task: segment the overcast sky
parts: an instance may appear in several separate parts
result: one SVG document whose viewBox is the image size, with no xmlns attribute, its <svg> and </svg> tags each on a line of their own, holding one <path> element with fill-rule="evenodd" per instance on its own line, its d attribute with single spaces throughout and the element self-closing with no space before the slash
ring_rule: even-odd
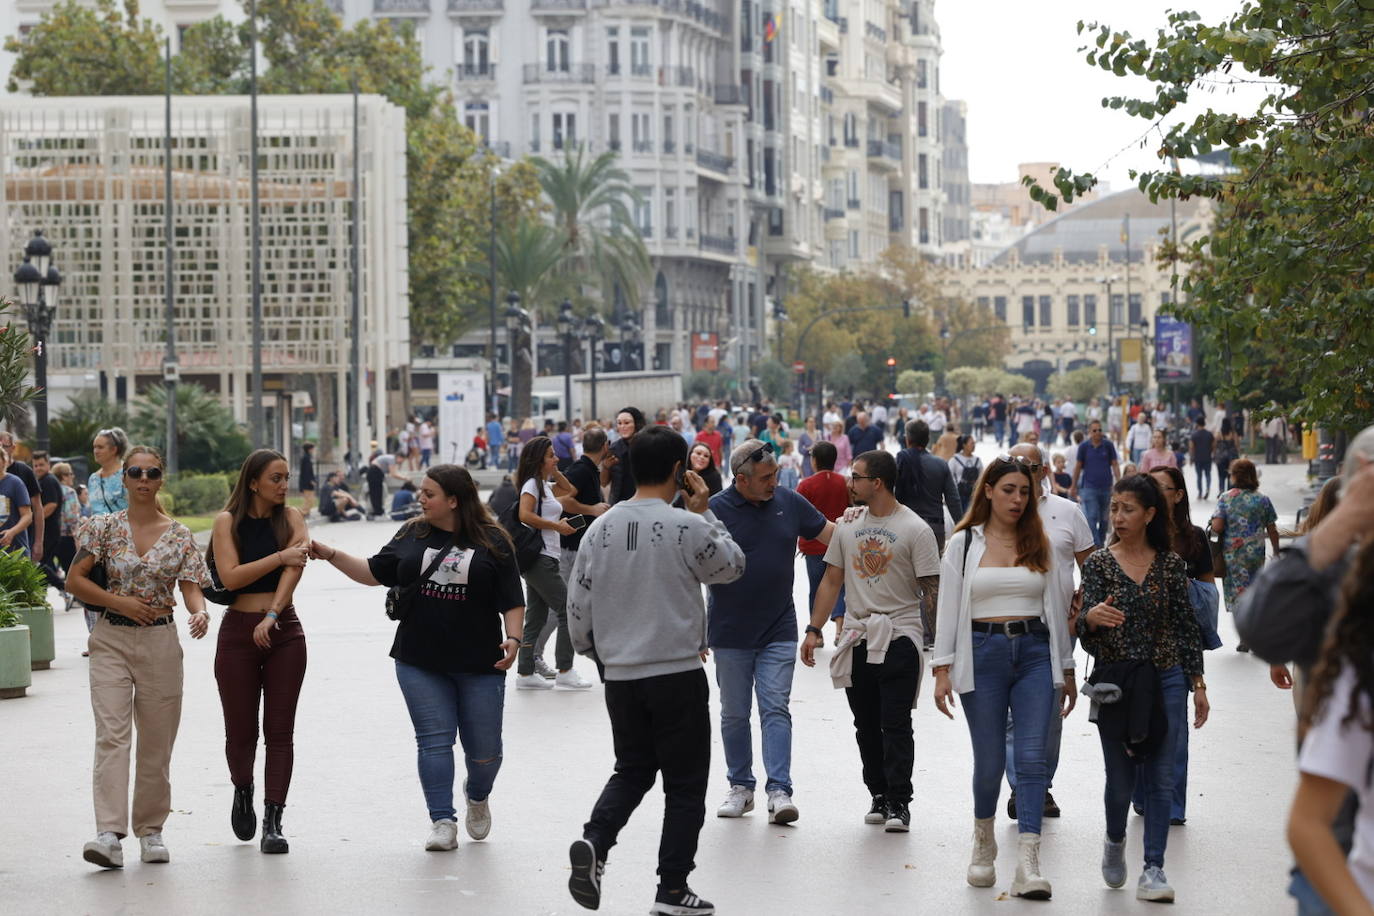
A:
<svg viewBox="0 0 1374 916">
<path fill-rule="evenodd" d="M 1131 185 L 1127 170 L 1157 167 L 1158 134 L 1152 135 L 1142 150 L 1139 143 L 1150 122 L 1101 107 L 1102 96 L 1124 95 L 1143 97 L 1144 79 L 1122 78 L 1088 66 L 1078 48 L 1090 42 L 1075 30 L 1078 20 L 1104 23 L 1154 44 L 1157 31 L 1167 25 L 1166 9 L 1195 9 L 1207 23 L 1217 23 L 1240 9 L 1240 0 L 1077 0 L 938 0 L 935 12 L 940 26 L 943 48 L 941 88 L 944 97 L 968 102 L 969 173 L 973 182 L 1014 181 L 1018 162 L 1055 161 L 1079 171 L 1093 171 L 1119 191 Z M 1219 88 L 1188 108 L 1188 119 L 1209 107 L 1227 111 L 1253 110 L 1263 93 L 1250 86 L 1234 92 Z"/>
</svg>

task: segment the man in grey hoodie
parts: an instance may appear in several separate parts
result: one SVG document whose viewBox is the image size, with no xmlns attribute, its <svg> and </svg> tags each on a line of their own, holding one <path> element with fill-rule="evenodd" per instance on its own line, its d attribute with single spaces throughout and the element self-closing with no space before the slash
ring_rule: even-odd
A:
<svg viewBox="0 0 1374 916">
<path fill-rule="evenodd" d="M 659 854 L 659 887 L 651 913 L 672 916 L 715 913 L 714 907 L 687 887 L 704 818 L 710 756 L 709 687 L 703 667 L 707 648 L 705 611 L 700 586 L 730 583 L 745 573 L 744 553 L 708 508 L 709 489 L 695 472 L 685 471 L 688 450 L 684 439 L 666 427 L 649 427 L 630 440 L 629 456 L 636 489 L 633 498 L 619 502 L 586 529 L 570 579 L 567 606 L 573 648 L 595 659 L 602 669 L 616 757 L 615 768 L 578 840 L 570 847 L 570 893 L 580 905 L 595 910 L 600 904 L 600 881 L 608 851 L 661 770 L 666 805 Z M 684 489 L 685 510 L 670 508 L 680 486 Z"/>
</svg>

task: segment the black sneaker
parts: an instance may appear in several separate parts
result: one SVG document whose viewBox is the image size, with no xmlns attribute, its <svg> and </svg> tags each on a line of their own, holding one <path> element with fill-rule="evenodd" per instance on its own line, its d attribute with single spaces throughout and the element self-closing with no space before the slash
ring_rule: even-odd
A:
<svg viewBox="0 0 1374 916">
<path fill-rule="evenodd" d="M 1170 822 L 1170 826 L 1184 826 L 1186 823 L 1186 818 L 1171 817 Z"/>
<path fill-rule="evenodd" d="M 585 908 L 594 910 L 599 908 L 600 896 L 600 885 L 605 866 L 605 860 L 598 855 L 594 846 L 589 840 L 579 839 L 570 846 L 569 854 L 572 873 L 569 879 L 569 890 L 575 901 Z"/>
<path fill-rule="evenodd" d="M 1006 807 L 1007 817 L 1011 820 L 1017 820 L 1016 793 L 1014 789 L 1010 792 Z"/>
<path fill-rule="evenodd" d="M 1061 816 L 1061 811 L 1051 793 L 1047 791 L 1045 795 L 1044 806 L 1042 814 L 1043 817 L 1057 818 Z"/>
<path fill-rule="evenodd" d="M 701 914 L 715 914 L 715 909 L 713 904 L 696 895 L 688 886 L 676 891 L 670 891 L 660 887 L 657 893 L 655 902 L 650 911 L 651 916 L 701 916 Z"/>
<path fill-rule="evenodd" d="M 865 815 L 864 820 L 865 824 L 877 825 L 881 825 L 886 823 L 888 816 L 888 809 L 887 802 L 884 796 L 878 795 L 872 796 L 872 804 L 869 812 Z"/>
<path fill-rule="evenodd" d="M 888 818 L 885 825 L 885 831 L 894 833 L 903 832 L 908 832 L 910 820 L 909 808 L 907 803 L 888 803 Z"/>
</svg>

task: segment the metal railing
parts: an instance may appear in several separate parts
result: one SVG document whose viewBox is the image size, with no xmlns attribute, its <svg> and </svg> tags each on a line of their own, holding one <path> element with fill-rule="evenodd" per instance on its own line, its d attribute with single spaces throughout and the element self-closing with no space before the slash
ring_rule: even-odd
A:
<svg viewBox="0 0 1374 916">
<path fill-rule="evenodd" d="M 480 12 L 500 11 L 504 9 L 504 0 L 448 0 L 447 8 L 449 13 Z"/>
<path fill-rule="evenodd" d="M 732 255 L 737 254 L 737 239 L 733 236 L 715 236 L 702 233 L 699 238 L 699 249 L 725 254 Z"/>
<path fill-rule="evenodd" d="M 724 105 L 745 104 L 745 94 L 742 86 L 735 84 L 716 84 L 714 94 L 715 104 Z"/>
<path fill-rule="evenodd" d="M 587 8 L 587 0 L 531 0 L 530 9 L 534 11 L 548 10 L 557 11 L 584 10 Z"/>
<path fill-rule="evenodd" d="M 377 14 L 428 14 L 430 10 L 429 0 L 373 0 L 373 12 Z"/>
<path fill-rule="evenodd" d="M 884 158 L 897 162 L 901 162 L 901 149 L 896 144 L 881 140 L 869 139 L 867 145 L 867 155 L 871 157 Z"/>
<path fill-rule="evenodd" d="M 633 142 L 633 151 L 636 153 L 652 153 L 654 150 L 654 143 L 650 140 L 639 140 Z"/>
<path fill-rule="evenodd" d="M 845 216 L 845 210 L 827 207 L 823 209 L 823 217 L 826 222 L 838 219 L 843 219 Z"/>
<path fill-rule="evenodd" d="M 496 70 L 495 62 L 486 62 L 484 63 L 459 63 L 455 65 L 455 79 L 461 81 L 486 80 L 494 79 Z"/>
<path fill-rule="evenodd" d="M 844 138 L 844 147 L 859 149 L 862 143 L 858 137 L 847 137 Z"/>
<path fill-rule="evenodd" d="M 672 140 L 665 140 L 663 143 L 663 152 L 666 154 L 671 154 L 675 153 L 676 143 Z"/>
<path fill-rule="evenodd" d="M 595 65 L 587 63 L 569 65 L 568 69 L 551 70 L 540 64 L 525 64 L 523 68 L 524 83 L 528 84 L 545 83 L 578 83 L 589 84 L 595 82 Z"/>
<path fill-rule="evenodd" d="M 851 210 L 857 210 L 861 208 L 861 201 L 856 198 L 849 198 L 847 201 L 847 207 Z"/>
<path fill-rule="evenodd" d="M 696 159 L 698 164 L 705 168 L 722 173 L 728 173 L 734 165 L 734 158 L 698 148 L 696 152 Z"/>
</svg>

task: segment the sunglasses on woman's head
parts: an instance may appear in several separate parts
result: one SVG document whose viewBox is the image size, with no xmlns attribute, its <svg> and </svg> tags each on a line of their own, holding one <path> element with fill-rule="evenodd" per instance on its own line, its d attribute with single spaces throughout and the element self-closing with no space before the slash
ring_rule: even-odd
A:
<svg viewBox="0 0 1374 916">
<path fill-rule="evenodd" d="M 136 480 L 142 478 L 146 475 L 148 480 L 153 481 L 160 480 L 163 476 L 163 472 L 161 468 L 155 467 L 145 469 L 139 466 L 135 466 L 126 469 L 124 473 L 128 478 Z"/>
</svg>

